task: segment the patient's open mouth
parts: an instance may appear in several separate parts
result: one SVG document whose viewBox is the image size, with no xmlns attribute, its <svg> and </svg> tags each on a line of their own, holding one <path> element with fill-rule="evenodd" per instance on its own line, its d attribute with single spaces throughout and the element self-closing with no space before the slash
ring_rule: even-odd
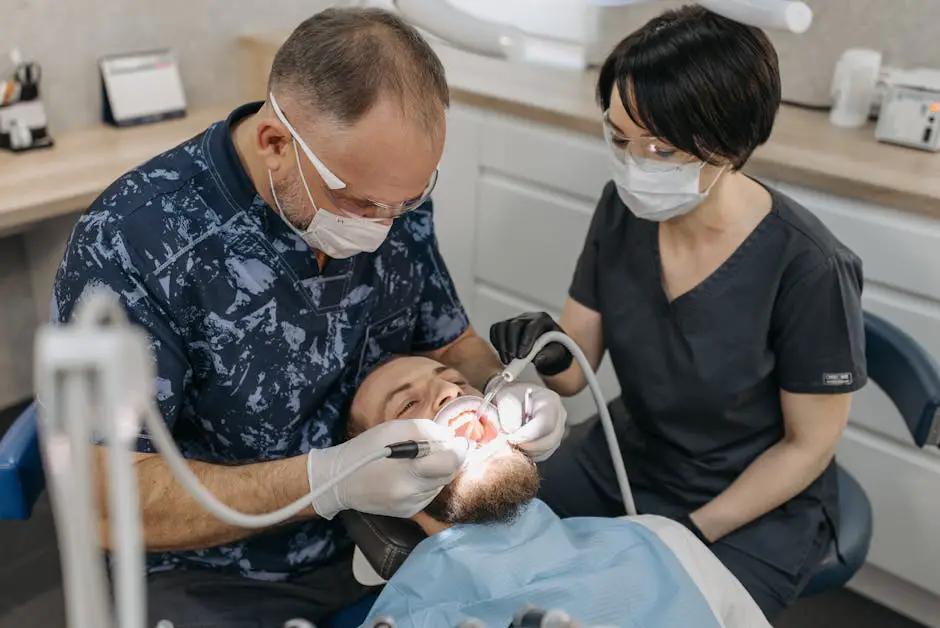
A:
<svg viewBox="0 0 940 628">
<path fill-rule="evenodd" d="M 497 412 L 495 406 L 489 405 L 478 419 L 477 411 L 483 401 L 480 397 L 472 396 L 464 396 L 453 400 L 440 409 L 436 415 L 435 420 L 438 424 L 445 425 L 453 430 L 456 436 L 468 439 L 480 447 L 489 444 L 499 436 L 500 431 Z"/>
<path fill-rule="evenodd" d="M 453 429 L 458 437 L 462 437 L 481 445 L 487 444 L 498 436 L 498 429 L 489 421 L 485 415 L 478 419 L 476 415 L 476 411 L 471 409 L 460 413 L 455 417 L 449 419 L 447 425 Z"/>
</svg>

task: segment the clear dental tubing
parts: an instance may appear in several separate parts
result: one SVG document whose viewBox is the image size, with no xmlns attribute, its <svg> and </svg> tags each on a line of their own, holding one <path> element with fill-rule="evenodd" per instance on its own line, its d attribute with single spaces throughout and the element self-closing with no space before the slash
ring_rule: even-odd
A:
<svg viewBox="0 0 940 628">
<path fill-rule="evenodd" d="M 553 331 L 544 334 L 537 339 L 528 355 L 511 361 L 500 374 L 505 384 L 515 381 L 541 350 L 550 343 L 557 342 L 569 350 L 579 365 L 597 406 L 601 423 L 607 440 L 615 473 L 627 515 L 633 516 L 637 514 L 632 492 L 630 487 L 618 441 L 605 399 L 592 367 L 581 349 L 573 339 L 561 332 Z M 495 383 L 491 392 L 494 392 L 504 384 Z"/>
</svg>

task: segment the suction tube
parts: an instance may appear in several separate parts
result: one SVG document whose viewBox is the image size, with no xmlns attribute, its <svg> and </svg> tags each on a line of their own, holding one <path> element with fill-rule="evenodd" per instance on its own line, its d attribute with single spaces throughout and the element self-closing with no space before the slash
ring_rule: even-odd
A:
<svg viewBox="0 0 940 628">
<path fill-rule="evenodd" d="M 541 350 L 549 344 L 557 342 L 569 350 L 581 368 L 588 386 L 595 400 L 608 445 L 614 469 L 627 515 L 637 515 L 636 509 L 617 438 L 605 399 L 592 367 L 581 349 L 573 339 L 561 332 L 553 331 L 544 334 L 538 338 L 529 354 L 525 357 L 514 360 L 501 373 L 502 378 L 507 382 L 515 381 Z"/>
</svg>

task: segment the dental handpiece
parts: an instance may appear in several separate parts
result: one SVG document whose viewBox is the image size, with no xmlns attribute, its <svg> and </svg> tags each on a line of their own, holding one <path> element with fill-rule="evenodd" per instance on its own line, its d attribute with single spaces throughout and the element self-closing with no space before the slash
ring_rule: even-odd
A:
<svg viewBox="0 0 940 628">
<path fill-rule="evenodd" d="M 388 451 L 387 458 L 398 459 L 415 459 L 425 457 L 435 452 L 445 450 L 447 444 L 445 441 L 431 440 L 420 440 L 422 441 L 409 440 L 391 444 L 386 447 Z"/>
</svg>

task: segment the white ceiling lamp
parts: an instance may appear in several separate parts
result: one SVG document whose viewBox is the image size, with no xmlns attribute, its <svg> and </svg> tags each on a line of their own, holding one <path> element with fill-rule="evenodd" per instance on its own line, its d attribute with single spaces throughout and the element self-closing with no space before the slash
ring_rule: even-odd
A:
<svg viewBox="0 0 940 628">
<path fill-rule="evenodd" d="M 588 65 L 588 50 L 595 44 L 605 16 L 605 9 L 653 3 L 658 0 L 393 0 L 398 10 L 409 21 L 430 34 L 452 45 L 478 54 L 579 69 Z M 813 17 L 812 9 L 802 1 L 790 0 L 699 0 L 699 4 L 716 13 L 737 21 L 762 28 L 803 33 L 810 27 Z"/>
</svg>

